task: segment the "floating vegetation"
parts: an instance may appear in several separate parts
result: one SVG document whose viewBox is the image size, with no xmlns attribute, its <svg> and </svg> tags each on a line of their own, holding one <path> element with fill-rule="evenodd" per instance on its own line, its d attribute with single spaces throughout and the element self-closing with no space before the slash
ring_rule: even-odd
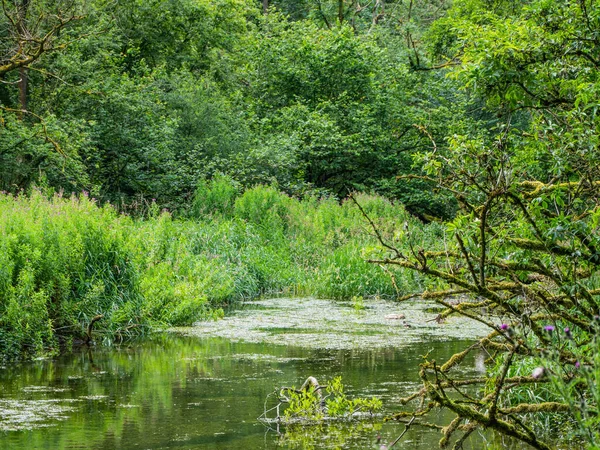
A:
<svg viewBox="0 0 600 450">
<path fill-rule="evenodd" d="M 46 393 L 53 393 L 64 392 L 69 391 L 69 388 L 62 387 L 44 386 L 28 386 L 21 389 L 25 392 Z"/>
<path fill-rule="evenodd" d="M 84 378 L 83 376 L 79 375 L 71 375 L 73 376 L 68 376 L 68 380 L 71 381 L 76 381 L 83 380 Z"/>
<path fill-rule="evenodd" d="M 124 434 L 111 446 L 121 448 L 250 448 L 346 449 L 371 448 L 381 434 L 383 442 L 390 442 L 400 434 L 398 422 L 382 423 L 382 418 L 400 410 L 399 400 L 419 388 L 419 379 L 412 373 L 421 360 L 420 356 L 429 352 L 439 359 L 447 358 L 461 342 L 429 339 L 426 334 L 420 343 L 394 348 L 322 349 L 230 341 L 219 337 L 187 338 L 172 333 L 155 335 L 132 348 L 126 347 L 108 349 L 98 345 L 90 350 L 75 349 L 73 353 L 50 360 L 19 364 L 0 372 L 1 398 L 16 402 L 55 399 L 53 403 L 43 402 L 40 410 L 52 408 L 56 416 L 35 414 L 35 422 L 27 421 L 25 413 L 32 403 L 22 402 L 22 420 L 8 424 L 2 416 L 3 428 L 17 431 L 0 431 L 0 448 L 43 448 L 49 441 L 55 450 L 69 450 L 83 443 L 90 448 L 105 446 L 107 432 L 135 429 L 140 432 Z M 280 424 L 281 434 L 268 432 L 253 420 L 263 412 L 265 396 L 277 387 L 303 384 L 303 374 L 315 376 L 321 383 L 331 386 L 334 377 L 343 376 L 347 400 L 379 398 L 383 402 L 382 410 L 373 412 L 363 409 L 329 418 L 337 405 L 331 405 L 324 418 L 309 425 L 297 415 Z M 418 436 L 414 428 L 404 440 L 418 438 L 424 448 L 433 448 L 439 439 L 437 432 L 418 430 Z M 355 312 L 350 304 L 341 307 L 339 314 L 347 312 L 365 320 L 371 320 L 361 312 Z M 176 441 L 187 434 L 191 439 L 188 446 Z M 45 385 L 61 389 L 60 392 L 44 392 Z M 1 403 L 0 410 L 17 409 L 12 405 Z M 270 397 L 272 407 L 279 401 L 276 397 Z M 398 309 L 398 304 L 388 304 L 391 310 Z M 403 308 L 408 320 L 415 319 Z M 279 425 L 275 422 L 267 424 L 274 429 Z M 300 306 L 313 303 L 300 301 Z M 24 387 L 39 386 L 28 391 Z M 70 377 L 82 377 L 77 382 Z M 18 429 L 32 429 L 24 433 Z M 293 300 L 284 300 L 288 306 Z"/>
<path fill-rule="evenodd" d="M 76 409 L 72 406 L 65 405 L 62 403 L 72 403 L 77 401 L 76 399 L 24 400 L 2 399 L 0 402 L 0 431 L 12 431 L 29 430 L 37 428 L 56 426 L 58 421 L 63 421 L 69 418 L 69 413 Z"/>
<path fill-rule="evenodd" d="M 264 299 L 247 303 L 245 308 L 234 312 L 220 321 L 199 322 L 193 327 L 170 329 L 186 335 L 204 337 L 222 337 L 235 341 L 287 345 L 307 348 L 340 349 L 402 347 L 425 340 L 443 341 L 484 336 L 488 328 L 479 323 L 458 317 L 450 317 L 443 324 L 436 321 L 437 314 L 430 310 L 433 303 L 422 300 L 400 303 L 375 299 L 365 301 L 365 309 L 357 310 L 347 303 L 309 298 L 293 299 L 279 298 L 275 299 Z"/>
<path fill-rule="evenodd" d="M 85 396 L 80 396 L 79 398 L 83 400 L 104 400 L 108 398 L 108 396 L 106 395 L 89 395 Z"/>
</svg>

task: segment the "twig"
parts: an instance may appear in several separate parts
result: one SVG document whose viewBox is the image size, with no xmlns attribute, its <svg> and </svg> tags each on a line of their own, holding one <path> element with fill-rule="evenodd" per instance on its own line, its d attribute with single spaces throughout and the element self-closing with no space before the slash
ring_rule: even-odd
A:
<svg viewBox="0 0 600 450">
<path fill-rule="evenodd" d="M 405 428 L 401 434 L 386 448 L 391 448 L 396 445 L 408 430 L 416 418 L 414 414 L 408 423 L 405 424 Z"/>
</svg>

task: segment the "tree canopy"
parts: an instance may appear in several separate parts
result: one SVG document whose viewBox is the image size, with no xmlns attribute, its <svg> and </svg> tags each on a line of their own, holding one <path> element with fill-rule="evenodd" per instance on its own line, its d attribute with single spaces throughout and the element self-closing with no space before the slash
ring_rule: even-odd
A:
<svg viewBox="0 0 600 450">
<path fill-rule="evenodd" d="M 382 4 L 366 8 L 352 2 L 271 3 L 264 13 L 256 2 L 241 0 L 164 0 L 109 3 L 91 0 L 73 3 L 5 2 L 0 28 L 7 34 L 5 64 L 0 91 L 5 142 L 2 146 L 2 190 L 16 191 L 41 182 L 69 191 L 88 190 L 100 198 L 126 206 L 141 200 L 154 198 L 163 205 L 176 210 L 183 207 L 198 183 L 216 173 L 228 173 L 246 186 L 271 182 L 293 195 L 317 192 L 341 198 L 353 190 L 372 190 L 401 200 L 419 216 L 452 217 L 456 205 L 424 180 L 398 180 L 399 175 L 417 173 L 411 155 L 428 148 L 430 133 L 443 143 L 443 136 L 478 119 L 464 116 L 471 102 L 455 81 L 436 71 L 414 71 L 408 55 L 425 52 L 414 42 L 431 24 L 422 17 L 436 8 L 440 16 L 445 7 L 437 2 L 412 9 Z M 30 33 L 18 24 L 21 17 L 27 17 L 25 24 L 39 24 Z M 32 35 L 26 47 L 18 43 L 26 35 Z M 33 46 L 40 39 L 48 39 L 37 51 Z"/>
</svg>

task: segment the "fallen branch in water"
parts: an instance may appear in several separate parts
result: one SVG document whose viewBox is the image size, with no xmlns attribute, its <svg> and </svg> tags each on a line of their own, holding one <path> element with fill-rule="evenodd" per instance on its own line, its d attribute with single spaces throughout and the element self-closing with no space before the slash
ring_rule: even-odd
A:
<svg viewBox="0 0 600 450">
<path fill-rule="evenodd" d="M 99 314 L 92 318 L 92 319 L 88 325 L 86 335 L 85 343 L 88 345 L 93 341 L 92 335 L 94 324 L 98 321 L 105 317 L 104 316 L 103 314 Z"/>
</svg>

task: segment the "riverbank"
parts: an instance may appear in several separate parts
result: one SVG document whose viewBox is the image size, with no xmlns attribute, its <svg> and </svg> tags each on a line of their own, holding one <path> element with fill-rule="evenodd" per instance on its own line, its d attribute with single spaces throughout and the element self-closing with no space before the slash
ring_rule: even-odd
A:
<svg viewBox="0 0 600 450">
<path fill-rule="evenodd" d="M 136 219 L 119 213 L 109 205 L 100 206 L 86 195 L 65 198 L 59 195 L 48 196 L 36 191 L 27 196 L 0 195 L 0 351 L 4 359 L 27 358 L 54 354 L 78 340 L 109 343 L 145 333 L 156 328 L 188 325 L 199 320 L 222 317 L 224 306 L 264 295 L 304 295 L 361 302 L 363 298 L 392 298 L 422 289 L 422 280 L 409 271 L 392 277 L 388 270 L 364 262 L 369 255 L 380 254 L 379 244 L 355 202 L 310 198 L 300 200 L 291 198 L 271 187 L 259 186 L 241 193 L 227 187 L 227 181 L 218 180 L 211 184 L 201 186 L 187 217 L 176 218 L 150 203 L 145 219 Z M 424 226 L 406 213 L 402 207 L 378 196 L 358 195 L 357 200 L 386 237 L 403 246 L 432 244 L 441 240 L 442 230 L 436 225 Z M 410 241 L 396 231 L 402 222 L 411 228 Z"/>
</svg>

